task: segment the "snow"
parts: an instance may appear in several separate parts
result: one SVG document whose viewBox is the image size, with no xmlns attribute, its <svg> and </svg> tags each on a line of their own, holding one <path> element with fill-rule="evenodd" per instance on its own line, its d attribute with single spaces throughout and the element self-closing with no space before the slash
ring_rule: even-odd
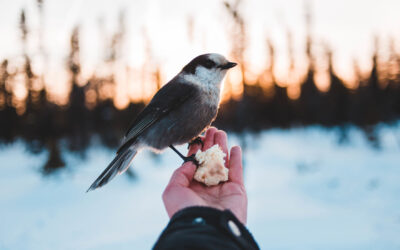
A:
<svg viewBox="0 0 400 250">
<path fill-rule="evenodd" d="M 341 146 L 337 142 L 336 130 L 326 130 L 319 127 L 300 128 L 288 130 L 269 130 L 257 135 L 246 135 L 244 139 L 229 134 L 230 145 L 245 143 L 245 180 L 249 198 L 248 226 L 262 249 L 400 249 L 400 126 L 390 128 L 383 126 L 379 130 L 382 140 L 381 150 L 372 148 L 357 129 L 350 130 L 350 142 Z M 113 152 L 98 146 L 91 146 L 84 160 L 71 154 L 64 154 L 69 167 L 50 177 L 42 177 L 38 168 L 46 160 L 46 154 L 33 155 L 26 152 L 23 143 L 17 142 L 6 147 L 2 146 L 0 153 L 0 249 L 150 249 L 169 220 L 161 200 L 161 194 L 173 171 L 182 162 L 173 152 L 168 150 L 156 158 L 149 152 L 142 152 L 134 159 L 134 168 L 137 179 L 133 182 L 125 175 L 119 176 L 106 186 L 93 192 L 85 193 L 88 187 L 113 157 Z"/>
</svg>

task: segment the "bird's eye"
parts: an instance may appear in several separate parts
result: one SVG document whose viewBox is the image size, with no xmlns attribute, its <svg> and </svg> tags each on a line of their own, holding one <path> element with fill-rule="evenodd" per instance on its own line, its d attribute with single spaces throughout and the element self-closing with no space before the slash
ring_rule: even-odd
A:
<svg viewBox="0 0 400 250">
<path fill-rule="evenodd" d="M 206 60 L 204 63 L 204 65 L 205 67 L 210 69 L 211 68 L 215 66 L 215 63 L 214 62 L 210 60 Z"/>
</svg>

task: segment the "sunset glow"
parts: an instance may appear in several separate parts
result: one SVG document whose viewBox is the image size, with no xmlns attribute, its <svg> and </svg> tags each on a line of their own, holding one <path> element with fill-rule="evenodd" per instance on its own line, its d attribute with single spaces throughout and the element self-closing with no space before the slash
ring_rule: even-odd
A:
<svg viewBox="0 0 400 250">
<path fill-rule="evenodd" d="M 179 0 L 164 2 L 159 0 L 145 1 L 129 1 L 125 0 L 113 1 L 45 1 L 43 18 L 41 19 L 35 5 L 35 1 L 24 1 L 0 2 L 1 11 L 0 24 L 3 31 L 9 34 L 0 41 L 0 57 L 19 61 L 22 53 L 22 45 L 18 29 L 18 19 L 21 9 L 25 9 L 29 31 L 27 48 L 32 59 L 32 67 L 37 75 L 43 75 L 52 100 L 59 104 L 65 104 L 68 91 L 70 89 L 68 76 L 64 69 L 67 55 L 69 37 L 74 27 L 79 25 L 80 45 L 80 57 L 82 65 L 79 83 L 84 84 L 93 74 L 114 77 L 116 83 L 115 90 L 109 86 L 101 89 L 100 95 L 105 98 L 114 98 L 115 105 L 119 108 L 126 107 L 130 101 L 144 100 L 148 101 L 158 88 L 154 83 L 154 71 L 158 66 L 163 85 L 173 77 L 190 59 L 199 54 L 209 52 L 216 52 L 226 55 L 229 59 L 232 46 L 229 15 L 224 11 L 222 3 L 218 1 L 191 2 Z M 271 63 L 265 38 L 274 46 L 274 78 L 279 86 L 288 87 L 288 95 L 292 98 L 296 98 L 299 87 L 292 87 L 302 79 L 307 68 L 307 59 L 304 53 L 306 35 L 309 31 L 314 40 L 313 53 L 321 66 L 317 69 L 315 78 L 318 88 L 326 92 L 329 88 L 324 48 L 328 46 L 334 51 L 333 64 L 335 72 L 346 81 L 347 87 L 353 87 L 355 80 L 354 61 L 363 73 L 371 68 L 370 60 L 375 45 L 374 36 L 380 36 L 379 44 L 384 45 L 400 36 L 400 19 L 395 11 L 400 5 L 399 1 L 389 0 L 377 2 L 373 1 L 339 1 L 332 2 L 320 1 L 263 1 L 249 0 L 242 3 L 244 20 L 247 26 L 247 47 L 245 51 L 245 76 L 248 84 L 253 84 L 259 79 L 265 83 L 269 81 L 263 73 L 264 68 Z M 227 85 L 223 94 L 224 100 L 230 97 L 239 98 L 243 89 L 240 69 L 235 69 L 227 75 Z M 110 37 L 119 30 L 124 33 L 123 39 L 120 45 L 122 54 L 118 55 L 118 61 L 111 64 L 103 61 L 107 54 L 103 51 L 111 42 Z M 311 24 L 308 32 L 305 20 L 305 3 L 308 4 L 311 15 Z M 20 84 L 16 84 L 13 88 L 18 99 L 24 98 L 26 94 Z M 385 14 L 380 19 L 372 22 L 368 15 L 373 12 Z M 363 3 L 363 12 L 358 11 L 361 2 Z M 398 43 L 393 43 L 394 49 L 399 49 Z M 90 101 L 93 93 L 87 93 Z M 84 12 L 88 8 L 92 9 L 90 13 Z"/>
</svg>

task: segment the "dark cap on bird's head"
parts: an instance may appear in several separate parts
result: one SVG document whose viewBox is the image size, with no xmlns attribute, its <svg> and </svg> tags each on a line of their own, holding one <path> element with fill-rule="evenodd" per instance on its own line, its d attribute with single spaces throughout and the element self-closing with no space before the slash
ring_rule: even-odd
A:
<svg viewBox="0 0 400 250">
<path fill-rule="evenodd" d="M 203 54 L 199 56 L 198 56 L 188 63 L 182 70 L 182 72 L 189 74 L 195 74 L 198 67 L 202 67 L 206 69 L 212 70 L 213 69 L 226 70 L 231 68 L 237 65 L 237 63 L 231 62 L 230 62 L 223 56 L 219 54 L 213 53 L 209 53 L 207 54 Z"/>
</svg>

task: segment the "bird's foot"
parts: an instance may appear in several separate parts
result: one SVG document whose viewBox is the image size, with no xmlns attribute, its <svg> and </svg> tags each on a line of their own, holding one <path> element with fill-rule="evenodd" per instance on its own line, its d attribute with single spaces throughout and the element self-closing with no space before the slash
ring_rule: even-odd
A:
<svg viewBox="0 0 400 250">
<path fill-rule="evenodd" d="M 188 150 L 192 145 L 197 144 L 201 144 L 201 148 L 205 147 L 204 146 L 204 143 L 200 137 L 196 137 L 195 139 L 191 140 L 188 144 Z"/>
<path fill-rule="evenodd" d="M 199 164 L 195 157 L 195 154 L 193 154 L 189 156 L 185 156 L 180 153 L 173 145 L 168 146 L 184 160 L 184 164 L 185 163 L 189 161 L 192 161 L 198 168 Z"/>
<path fill-rule="evenodd" d="M 193 154 L 189 156 L 184 158 L 184 163 L 191 161 L 192 162 L 197 166 L 195 167 L 199 167 L 200 164 L 199 163 L 195 157 L 195 154 Z"/>
</svg>

